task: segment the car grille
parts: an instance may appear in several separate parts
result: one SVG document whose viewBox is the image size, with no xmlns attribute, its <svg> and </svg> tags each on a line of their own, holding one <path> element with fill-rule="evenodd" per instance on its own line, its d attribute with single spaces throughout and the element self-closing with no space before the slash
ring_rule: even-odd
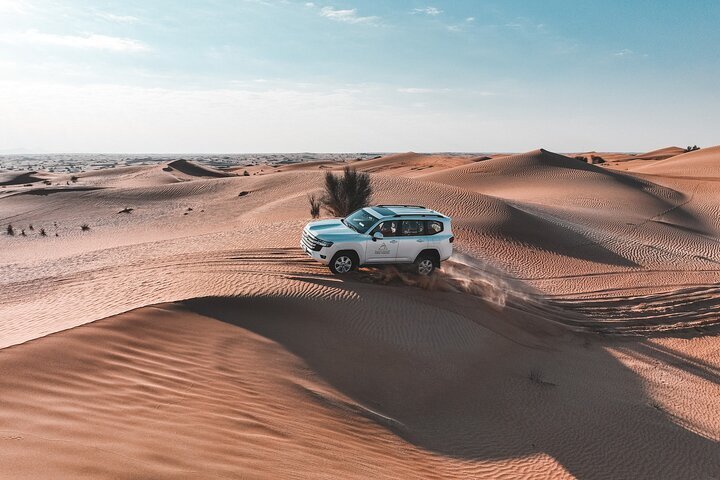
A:
<svg viewBox="0 0 720 480">
<path fill-rule="evenodd" d="M 302 245 L 310 250 L 315 251 L 319 251 L 322 249 L 322 245 L 317 242 L 317 238 L 304 230 L 301 241 Z"/>
</svg>

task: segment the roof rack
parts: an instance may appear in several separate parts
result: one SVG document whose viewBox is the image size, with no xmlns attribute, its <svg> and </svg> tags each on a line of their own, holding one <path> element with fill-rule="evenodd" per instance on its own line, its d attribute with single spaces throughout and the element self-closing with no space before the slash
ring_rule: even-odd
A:
<svg viewBox="0 0 720 480">
<path fill-rule="evenodd" d="M 395 217 L 405 217 L 409 216 L 416 217 L 418 216 L 423 217 L 428 217 L 447 218 L 443 215 L 439 214 L 396 214 L 392 216 Z"/>
<path fill-rule="evenodd" d="M 376 205 L 379 207 L 386 207 L 384 208 L 391 207 L 396 207 L 413 208 L 417 208 L 426 209 L 428 208 L 423 206 L 417 205 L 409 205 L 389 204 Z"/>
</svg>

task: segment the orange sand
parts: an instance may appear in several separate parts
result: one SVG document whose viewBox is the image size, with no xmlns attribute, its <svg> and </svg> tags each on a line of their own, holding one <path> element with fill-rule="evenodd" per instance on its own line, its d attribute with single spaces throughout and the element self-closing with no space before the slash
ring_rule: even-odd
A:
<svg viewBox="0 0 720 480">
<path fill-rule="evenodd" d="M 221 171 L 179 160 L 168 165 L 115 168 L 85 173 L 68 186 L 69 174 L 0 172 L 0 369 L 0 478 L 534 478 L 715 478 L 720 469 L 720 343 L 716 335 L 720 316 L 720 146 L 685 154 L 667 149 L 599 166 L 543 150 L 484 159 L 458 156 L 400 154 L 349 163 L 373 176 L 376 203 L 422 203 L 453 216 L 457 253 L 429 282 L 389 269 L 365 269 L 346 278 L 335 277 L 296 248 L 301 228 L 309 219 L 306 195 L 320 190 L 325 171 L 345 164 L 308 164 Z M 16 228 L 14 238 L 3 233 L 8 222 Z M 61 186 L 45 186 L 37 179 L 50 179 Z"/>
</svg>

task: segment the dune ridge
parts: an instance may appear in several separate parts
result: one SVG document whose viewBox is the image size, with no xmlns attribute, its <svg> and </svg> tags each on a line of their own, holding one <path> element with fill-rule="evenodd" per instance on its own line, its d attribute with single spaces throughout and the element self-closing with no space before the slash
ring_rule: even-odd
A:
<svg viewBox="0 0 720 480">
<path fill-rule="evenodd" d="M 0 172 L 0 186 L 9 186 L 22 185 L 35 182 L 42 181 L 43 179 L 35 175 L 39 172 L 26 172 L 22 173 L 14 172 Z"/>
<path fill-rule="evenodd" d="M 180 159 L 168 163 L 167 166 L 179 172 L 192 177 L 205 177 L 218 178 L 232 176 L 232 173 L 222 171 L 195 163 L 187 160 Z"/>
</svg>

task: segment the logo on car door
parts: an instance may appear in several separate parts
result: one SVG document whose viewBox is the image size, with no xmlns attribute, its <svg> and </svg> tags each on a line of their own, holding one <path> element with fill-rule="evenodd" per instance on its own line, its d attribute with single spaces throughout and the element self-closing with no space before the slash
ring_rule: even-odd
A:
<svg viewBox="0 0 720 480">
<path fill-rule="evenodd" d="M 386 244 L 384 243 L 380 245 L 379 248 L 374 251 L 375 254 L 380 255 L 385 255 L 390 253 L 390 251 Z"/>
</svg>

